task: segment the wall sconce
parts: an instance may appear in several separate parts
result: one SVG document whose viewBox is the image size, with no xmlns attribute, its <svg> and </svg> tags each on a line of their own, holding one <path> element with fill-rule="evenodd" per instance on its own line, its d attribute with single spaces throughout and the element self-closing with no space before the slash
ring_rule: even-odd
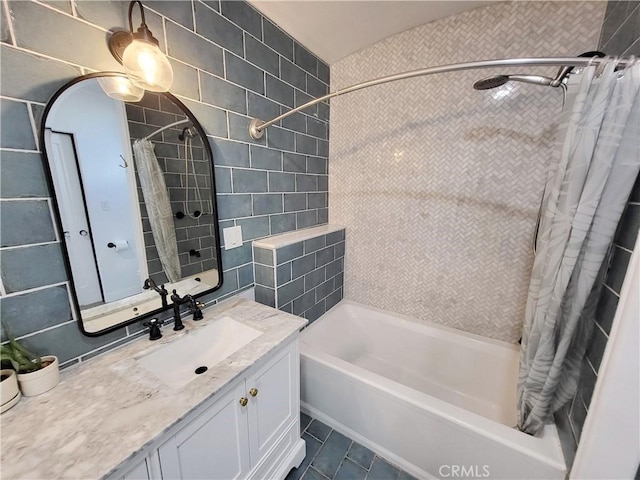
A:
<svg viewBox="0 0 640 480">
<path fill-rule="evenodd" d="M 173 73 L 172 68 L 167 58 L 158 47 L 159 43 L 145 23 L 145 17 L 142 3 L 136 0 L 130 2 L 128 11 L 129 31 L 115 31 L 109 39 L 109 48 L 112 54 L 125 68 L 125 72 L 133 84 L 146 90 L 157 92 L 169 91 L 173 81 Z M 135 4 L 139 5 L 141 17 L 141 24 L 137 31 L 133 32 L 132 12 Z"/>
</svg>

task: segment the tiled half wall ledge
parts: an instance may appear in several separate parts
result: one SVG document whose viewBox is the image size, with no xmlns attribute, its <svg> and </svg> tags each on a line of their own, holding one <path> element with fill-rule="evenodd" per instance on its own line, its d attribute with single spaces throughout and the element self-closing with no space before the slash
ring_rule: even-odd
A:
<svg viewBox="0 0 640 480">
<path fill-rule="evenodd" d="M 345 239 L 345 227 L 337 225 L 325 225 L 317 227 L 265 238 L 253 242 L 255 287 L 255 297 L 256 301 L 305 318 L 312 322 L 318 318 L 335 305 L 343 298 Z"/>
</svg>

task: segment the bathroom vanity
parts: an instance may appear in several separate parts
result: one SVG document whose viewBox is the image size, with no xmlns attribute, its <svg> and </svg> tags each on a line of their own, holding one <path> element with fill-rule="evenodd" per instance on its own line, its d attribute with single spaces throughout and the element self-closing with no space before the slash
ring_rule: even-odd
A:
<svg viewBox="0 0 640 480">
<path fill-rule="evenodd" d="M 201 322 L 185 321 L 186 329 L 177 333 L 165 327 L 162 339 L 151 343 L 146 335 L 122 347 L 63 371 L 61 383 L 53 390 L 40 396 L 26 399 L 1 417 L 3 476 L 7 478 L 107 478 L 111 479 L 238 478 L 282 478 L 305 457 L 305 445 L 300 438 L 299 415 L 299 361 L 298 332 L 307 320 L 243 299 L 234 299 L 203 311 L 205 317 Z M 206 365 L 206 356 L 193 347 L 206 331 L 215 331 L 215 349 L 224 348 L 244 329 L 258 332 L 247 338 L 247 343 L 214 364 Z M 170 378 L 181 365 L 198 363 L 199 359 L 208 367 L 204 373 Z M 159 363 L 166 365 L 167 375 L 152 373 Z M 186 345 L 191 354 L 181 355 L 181 345 Z"/>
</svg>

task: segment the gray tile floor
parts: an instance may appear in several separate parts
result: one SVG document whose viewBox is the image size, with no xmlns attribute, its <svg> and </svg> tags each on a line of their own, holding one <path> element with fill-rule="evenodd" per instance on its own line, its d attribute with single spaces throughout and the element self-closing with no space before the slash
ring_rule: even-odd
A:
<svg viewBox="0 0 640 480">
<path fill-rule="evenodd" d="M 319 421 L 301 413 L 301 423 L 302 437 L 306 444 L 306 457 L 298 468 L 291 471 L 284 480 L 415 480 L 415 478 L 391 464 L 368 449 Z"/>
</svg>

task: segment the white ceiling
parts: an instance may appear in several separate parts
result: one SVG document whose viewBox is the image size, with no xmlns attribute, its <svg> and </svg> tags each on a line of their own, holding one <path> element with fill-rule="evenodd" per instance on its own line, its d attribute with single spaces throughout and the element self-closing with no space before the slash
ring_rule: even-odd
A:
<svg viewBox="0 0 640 480">
<path fill-rule="evenodd" d="M 415 1 L 393 0 L 374 1 L 368 0 L 345 1 L 327 0 L 248 0 L 251 4 L 328 64 L 332 64 L 357 51 L 395 34 L 438 19 L 492 3 L 492 1 Z"/>
</svg>

